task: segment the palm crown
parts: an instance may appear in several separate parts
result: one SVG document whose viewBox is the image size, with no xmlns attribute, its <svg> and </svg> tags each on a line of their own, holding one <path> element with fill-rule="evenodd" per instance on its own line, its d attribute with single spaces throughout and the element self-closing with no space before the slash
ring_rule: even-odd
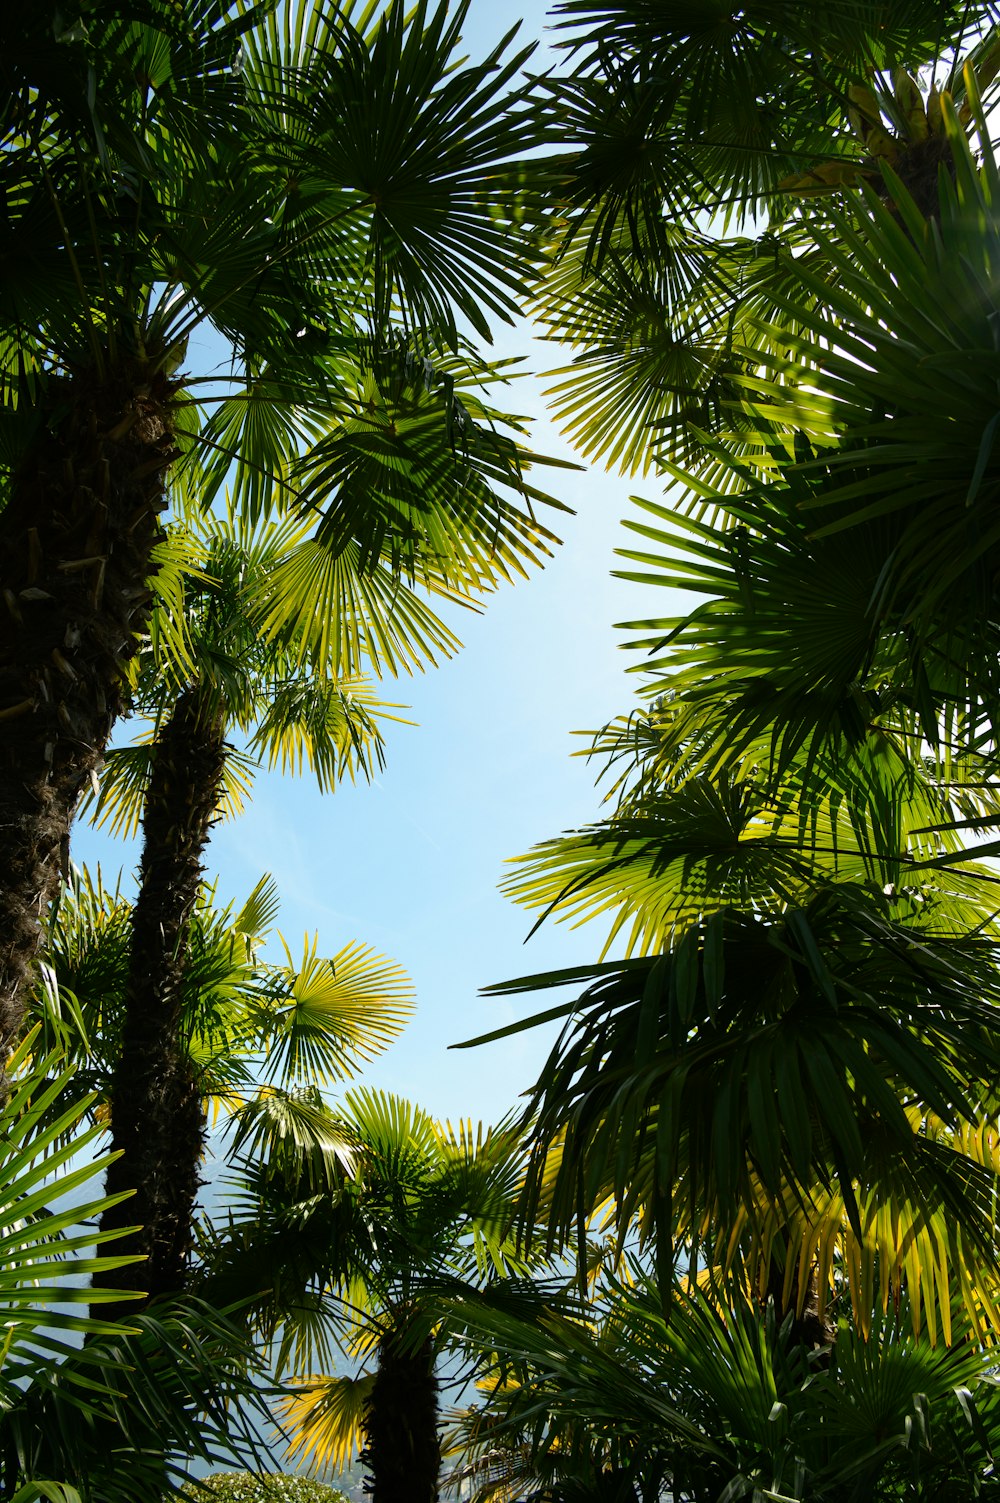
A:
<svg viewBox="0 0 1000 1503">
<path fill-rule="evenodd" d="M 468 1300 L 500 1278 L 527 1271 L 510 1230 L 513 1208 L 523 1171 L 519 1140 L 508 1126 L 488 1131 L 436 1122 L 412 1103 L 386 1093 L 363 1089 L 350 1091 L 335 1109 L 325 1109 L 316 1095 L 275 1093 L 244 1111 L 233 1147 L 241 1179 L 240 1215 L 205 1251 L 208 1287 L 226 1299 L 270 1289 L 252 1303 L 260 1330 L 277 1342 L 277 1368 L 329 1362 L 337 1346 L 360 1366 L 354 1375 L 303 1376 L 287 1409 L 296 1455 L 322 1465 L 346 1460 L 361 1440 L 378 1503 L 436 1498 L 440 1455 L 436 1369 L 439 1356 L 455 1346 Z"/>
</svg>

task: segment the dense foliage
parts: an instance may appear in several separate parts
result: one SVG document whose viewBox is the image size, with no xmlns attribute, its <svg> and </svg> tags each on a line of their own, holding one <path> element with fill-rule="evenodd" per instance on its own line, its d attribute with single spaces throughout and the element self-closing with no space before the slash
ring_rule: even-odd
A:
<svg viewBox="0 0 1000 1503">
<path fill-rule="evenodd" d="M 4 1486 L 12 1496 L 149 1497 L 175 1475 L 178 1454 L 254 1457 L 252 1426 L 216 1423 L 230 1400 L 261 1407 L 260 1358 L 245 1328 L 189 1292 L 207 1101 L 218 1092 L 241 1117 L 241 1143 L 261 1141 L 261 1054 L 285 1091 L 285 1117 L 330 1148 L 314 1093 L 390 1037 L 407 989 L 397 970 L 350 943 L 330 963 L 307 944 L 301 967 L 260 965 L 255 949 L 274 912 L 266 884 L 235 919 L 204 914 L 201 859 L 220 804 L 233 801 L 231 726 L 260 733 L 260 750 L 282 762 L 310 761 L 324 786 L 381 755 L 368 678 L 430 666 L 458 645 L 436 609 L 464 605 L 543 560 L 551 546 L 520 427 L 489 400 L 504 372 L 482 359 L 475 342 L 522 305 L 541 246 L 518 156 L 545 136 L 508 37 L 482 61 L 458 52 L 465 8 L 233 5 L 195 0 L 81 0 L 20 10 L 5 28 L 0 80 L 3 293 L 0 302 L 0 806 L 5 845 L 0 897 L 0 1037 L 14 1044 L 30 1003 L 67 1061 L 59 1085 L 113 1131 L 98 1242 L 115 1241 L 118 1259 L 80 1261 L 121 1371 L 92 1343 L 79 1360 L 59 1348 L 4 1409 Z M 86 880 L 64 897 L 70 820 L 97 777 L 116 717 L 135 704 L 153 712 L 153 745 L 118 765 L 114 810 L 142 809 L 145 846 L 138 899 L 129 906 Z M 188 369 L 187 340 L 198 330 L 221 344 L 214 375 Z M 229 543 L 203 519 L 227 486 L 232 524 Z M 41 993 L 33 1004 L 45 914 L 59 897 Z M 92 1230 L 66 1237 L 59 1217 L 48 1219 L 54 1253 L 83 1249 Z M 41 1192 L 25 1179 L 24 1215 L 42 1211 Z M 88 1400 L 81 1362 L 108 1403 Z M 37 1109 L 66 1126 L 48 1092 Z"/>
<path fill-rule="evenodd" d="M 987 1498 L 998 1494 L 1000 1286 L 1000 1001 L 997 906 L 1000 415 L 1000 166 L 990 127 L 1000 87 L 1000 14 L 990 0 L 852 0 L 851 5 L 565 0 L 554 12 L 563 61 L 536 80 L 506 43 L 479 63 L 459 51 L 466 8 L 81 1 L 19 12 L 1 56 L 0 251 L 0 820 L 9 842 L 0 890 L 0 1034 L 14 1047 L 29 1006 L 35 1033 L 10 1055 L 5 1106 L 0 1444 L 4 1495 L 20 1503 L 131 1503 L 181 1486 L 185 1459 L 257 1467 L 269 1405 L 288 1420 L 293 1458 L 322 1466 L 361 1452 L 376 1503 L 436 1503 L 443 1473 L 483 1503 L 708 1503 Z M 607 923 L 591 965 L 494 986 L 506 996 L 569 988 L 539 1015 L 564 1027 L 518 1121 L 489 1132 L 437 1123 L 406 1101 L 360 1088 L 334 1103 L 326 1093 L 394 1035 L 411 1003 L 404 974 L 358 944 L 278 966 L 260 955 L 276 906 L 266 878 L 239 912 L 214 913 L 202 870 L 214 820 L 245 802 L 255 760 L 314 771 L 322 788 L 382 764 L 380 677 L 431 665 L 458 645 L 439 615 L 541 562 L 550 547 L 522 430 L 489 396 L 506 373 L 478 353 L 493 321 L 527 311 L 561 352 L 552 407 L 581 455 L 663 486 L 632 512 L 624 575 L 692 598 L 627 627 L 642 679 L 638 702 L 593 737 L 610 789 L 605 819 L 550 839 L 521 860 L 509 890 L 540 916 Z M 138 742 L 112 751 L 96 817 L 144 833 L 135 903 L 83 876 L 63 887 L 69 826 L 126 708 L 146 717 Z M 242 1473 L 208 1479 L 208 1496 L 334 1503 L 317 1483 Z M 195 1215 L 210 1113 L 226 1122 L 227 1213 Z M 188 372 L 187 337 L 202 326 L 225 343 L 228 376 Z M 444 1363 L 481 1390 L 441 1434 Z M 70 1168 L 109 1122 L 117 1157 Z M 61 1199 L 108 1167 L 106 1193 L 70 1210 Z M 65 1256 L 91 1287 L 56 1279 Z"/>
<path fill-rule="evenodd" d="M 217 1499 L 221 1503 L 346 1503 L 344 1494 L 313 1479 L 296 1476 L 276 1474 L 243 1473 L 216 1473 L 185 1487 L 184 1495 L 193 1499 Z"/>
<path fill-rule="evenodd" d="M 472 1423 L 483 1496 L 598 1497 L 974 1498 L 994 1488 L 991 1433 L 998 1306 L 996 901 L 997 737 L 995 206 L 1000 179 L 989 127 L 1000 54 L 993 6 L 859 4 L 815 14 L 795 7 L 570 3 L 558 7 L 575 46 L 573 75 L 550 85 L 575 124 L 566 230 L 537 298 L 550 335 L 570 349 L 554 401 L 582 452 L 670 482 L 665 499 L 639 501 L 623 566 L 629 578 L 693 593 L 692 608 L 629 624 L 646 683 L 639 707 L 597 733 L 594 749 L 610 771 L 612 812 L 600 824 L 550 840 L 523 860 L 510 889 L 544 916 L 609 920 L 607 946 L 595 965 L 497 986 L 499 994 L 571 988 L 543 1017 L 566 1020 L 523 1120 L 533 1149 L 523 1214 L 547 1213 L 549 1246 L 575 1245 L 582 1277 L 597 1270 L 596 1235 L 617 1274 L 571 1322 L 532 1331 L 493 1321 L 499 1387 Z"/>
</svg>

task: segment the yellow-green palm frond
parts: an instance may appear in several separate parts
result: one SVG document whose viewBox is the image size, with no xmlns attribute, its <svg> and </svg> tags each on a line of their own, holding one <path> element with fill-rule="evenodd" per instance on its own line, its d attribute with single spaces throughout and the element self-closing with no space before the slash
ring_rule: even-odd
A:
<svg viewBox="0 0 1000 1503">
<path fill-rule="evenodd" d="M 3 1125 L 3 1147 L 0 1153 L 0 1306 L 4 1327 L 3 1358 L 13 1395 L 32 1381 L 51 1382 L 53 1368 L 73 1353 L 84 1335 L 122 1337 L 128 1310 L 109 1320 L 98 1314 L 101 1305 L 134 1299 L 136 1294 L 106 1286 L 107 1274 L 137 1261 L 134 1255 L 116 1253 L 114 1242 L 123 1234 L 116 1228 L 99 1229 L 99 1218 L 128 1195 L 103 1195 L 94 1183 L 113 1157 L 99 1147 L 105 1128 L 85 1121 L 96 1094 L 72 1085 L 75 1069 L 60 1052 L 44 1052 L 38 1027 L 30 1029 L 7 1060 L 9 1093 L 0 1112 Z M 77 1313 L 90 1304 L 91 1314 Z M 90 1275 L 101 1281 L 90 1286 Z"/>
<path fill-rule="evenodd" d="M 394 1093 L 365 1087 L 348 1090 L 343 1097 L 342 1116 L 365 1146 L 373 1181 L 398 1182 L 400 1188 L 433 1172 L 441 1163 L 440 1141 L 434 1118 L 419 1105 Z"/>
<path fill-rule="evenodd" d="M 308 1471 L 331 1472 L 347 1468 L 360 1449 L 364 1416 L 371 1402 L 374 1374 L 357 1375 L 312 1376 L 295 1379 L 295 1391 L 280 1402 L 279 1412 L 290 1439 L 285 1461 L 306 1467 Z"/>
<path fill-rule="evenodd" d="M 509 1120 L 497 1127 L 485 1128 L 483 1123 L 461 1118 L 456 1125 L 448 1120 L 435 1123 L 443 1165 L 451 1164 L 461 1186 L 462 1200 L 470 1213 L 471 1247 L 479 1276 L 527 1276 L 538 1260 L 513 1232 L 513 1211 L 524 1182 L 526 1162 L 521 1129 Z"/>
<path fill-rule="evenodd" d="M 964 826 L 977 818 L 987 825 L 997 817 L 990 779 L 980 768 L 910 758 L 907 738 L 877 726 L 856 746 L 850 763 L 831 757 L 794 763 L 778 778 L 767 776 L 765 747 L 753 748 L 733 771 L 711 775 L 686 767 L 671 745 L 672 706 L 667 706 L 664 732 L 658 745 L 655 724 L 649 724 L 635 787 L 624 792 L 617 812 L 596 825 L 550 840 L 516 861 L 517 871 L 502 888 L 524 906 L 575 926 L 600 918 L 608 925 L 601 960 L 618 944 L 626 956 L 672 949 L 689 926 L 728 909 L 776 914 L 833 884 L 867 884 L 897 898 L 899 913 L 924 929 L 965 933 L 971 921 L 992 928 L 997 902 L 995 875 L 963 847 Z"/>
<path fill-rule="evenodd" d="M 441 621 L 420 594 L 395 575 L 389 566 L 377 563 L 364 573 L 360 568 L 360 549 L 351 543 L 337 555 L 312 538 L 300 542 L 271 572 L 270 603 L 263 614 L 262 629 L 265 639 L 288 654 L 290 661 L 336 677 L 353 676 L 370 668 L 377 674 L 412 673 L 453 655 L 461 644 L 450 629 Z M 469 607 L 471 600 L 444 588 L 440 592 L 455 603 Z"/>
<path fill-rule="evenodd" d="M 195 671 L 196 650 L 191 635 L 190 622 L 185 607 L 188 593 L 206 580 L 207 552 L 203 541 L 193 529 L 181 523 L 175 523 L 153 550 L 151 560 L 151 586 L 154 598 L 154 607 L 150 619 L 150 649 L 178 687 Z M 141 660 L 132 659 L 129 672 L 135 674 Z"/>
<path fill-rule="evenodd" d="M 344 780 L 360 774 L 369 781 L 384 765 L 383 723 L 413 724 L 395 712 L 405 707 L 380 699 L 368 678 L 316 679 L 299 675 L 273 685 L 250 742 L 251 752 L 267 757 L 269 767 L 300 775 L 305 766 L 315 775 L 321 791 L 328 791 Z"/>
<path fill-rule="evenodd" d="M 252 958 L 258 945 L 266 939 L 277 917 L 280 906 L 280 899 L 275 881 L 269 874 L 264 873 L 232 919 L 231 924 L 232 932 L 243 937 L 247 947 L 247 958 Z"/>
<path fill-rule="evenodd" d="M 856 1182 L 854 1189 L 860 1220 L 856 1224 L 837 1188 L 818 1183 L 806 1190 L 789 1186 L 774 1197 L 757 1182 L 754 1203 L 744 1207 L 715 1246 L 715 1257 L 699 1272 L 698 1283 L 724 1306 L 728 1284 L 734 1277 L 747 1294 L 762 1299 L 776 1293 L 781 1310 L 809 1311 L 821 1324 L 836 1318 L 837 1311 L 849 1310 L 853 1327 L 867 1339 L 878 1317 L 904 1318 L 914 1337 L 949 1346 L 969 1336 L 981 1346 L 1000 1342 L 1000 1276 L 968 1232 L 967 1218 L 989 1209 L 997 1197 L 1000 1172 L 1000 1140 L 995 1119 L 949 1127 L 914 1110 L 909 1113 L 915 1133 L 909 1156 L 919 1159 L 928 1142 L 939 1156 L 950 1154 L 957 1179 L 967 1197 L 964 1222 L 957 1202 L 942 1205 L 923 1193 L 918 1172 L 887 1175 L 874 1190 Z M 701 1230 L 710 1237 L 711 1211 L 706 1211 Z M 684 1240 L 687 1222 L 682 1216 L 677 1235 Z"/>
<path fill-rule="evenodd" d="M 770 740 L 772 762 L 785 767 L 796 755 L 847 754 L 870 723 L 892 710 L 934 747 L 941 745 L 943 720 L 960 706 L 972 743 L 995 740 L 994 553 L 998 546 L 989 505 L 997 480 L 989 376 L 996 364 L 991 322 L 1000 243 L 992 227 L 1000 177 L 991 148 L 976 158 L 954 120 L 954 174 L 941 177 L 940 203 L 929 219 L 899 179 L 886 178 L 893 206 L 868 191 L 853 207 L 831 213 L 832 230 L 815 231 L 841 273 L 819 293 L 817 277 L 804 267 L 794 271 L 811 306 L 796 302 L 799 332 L 790 332 L 783 317 L 772 325 L 786 347 L 762 376 L 746 375 L 745 395 L 771 434 L 771 473 L 753 476 L 733 460 L 746 483 L 736 496 L 691 482 L 724 520 L 703 526 L 646 502 L 625 573 L 631 579 L 674 585 L 706 597 L 684 616 L 647 620 L 633 645 L 647 651 L 654 689 L 700 710 L 716 761 L 741 758 L 751 745 Z M 683 468 L 664 462 L 665 472 L 684 482 Z"/>
<path fill-rule="evenodd" d="M 342 1300 L 317 1284 L 306 1287 L 298 1287 L 284 1311 L 272 1348 L 275 1375 L 316 1370 L 331 1371 L 345 1355 L 351 1360 L 350 1342 L 346 1340 L 342 1329 L 343 1309 Z"/>
<path fill-rule="evenodd" d="M 650 474 L 663 450 L 702 468 L 704 432 L 726 435 L 727 451 L 760 456 L 764 447 L 740 393 L 739 382 L 748 364 L 742 337 L 752 315 L 759 315 L 766 267 L 772 283 L 786 278 L 792 248 L 781 242 L 720 242 L 684 225 L 663 227 L 655 260 L 626 246 L 606 253 L 599 269 L 587 269 L 589 250 L 581 233 L 545 276 L 537 309 L 550 337 L 573 347 L 573 363 L 552 370 L 548 393 L 555 418 L 583 456 L 626 474 Z M 753 308 L 741 304 L 753 287 Z"/>
<path fill-rule="evenodd" d="M 571 468 L 565 462 L 534 454 L 520 442 L 524 421 L 487 405 L 486 389 L 509 379 L 509 365 L 467 366 L 454 357 L 431 358 L 403 344 L 375 351 L 344 376 L 351 388 L 349 412 L 326 429 L 292 467 L 292 477 L 305 494 L 321 498 L 324 512 L 315 538 L 337 554 L 350 542 L 358 543 L 364 569 L 379 559 L 405 578 L 431 584 L 437 578 L 460 593 L 479 593 L 526 571 L 549 555 L 556 539 L 534 514 L 543 505 L 567 509 L 532 483 L 527 474 L 536 466 Z"/>
<path fill-rule="evenodd" d="M 248 1137 L 265 1153 L 273 1145 L 305 1160 L 310 1153 L 336 1152 L 345 1139 L 314 1092 L 318 1084 L 350 1077 L 399 1035 L 413 1009 L 413 983 L 395 963 L 357 942 L 347 943 L 332 959 L 319 955 L 317 936 L 304 939 L 301 961 L 296 962 L 279 933 L 286 957 L 284 965 L 266 961 L 259 952 L 273 930 L 280 902 L 273 878 L 263 876 L 237 911 L 213 908 L 214 890 L 206 887 L 192 917 L 181 1007 L 180 1035 L 211 1119 L 237 1117 L 239 1141 Z M 117 1053 L 128 965 L 131 904 L 85 872 L 76 874 L 51 922 L 46 968 L 35 1006 L 54 1042 L 57 1036 L 106 1090 Z M 262 1065 L 270 1080 L 293 1090 L 258 1093 Z"/>
<path fill-rule="evenodd" d="M 285 1085 L 313 1082 L 323 1085 L 334 1079 L 349 1079 L 396 1038 L 414 1012 L 415 992 L 410 978 L 399 966 L 359 942 L 351 942 L 329 959 L 318 955 L 318 935 L 305 936 L 301 961 L 295 962 L 286 944 L 286 965 L 267 967 L 266 990 L 269 996 L 258 1020 L 270 1078 Z"/>
<path fill-rule="evenodd" d="M 518 861 L 518 873 L 504 883 L 504 890 L 528 908 L 543 910 L 541 920 L 552 915 L 576 926 L 605 916 L 611 921 L 600 959 L 620 940 L 626 954 L 651 954 L 670 947 L 687 926 L 728 907 L 775 911 L 815 889 L 816 866 L 802 846 L 796 817 L 776 808 L 755 782 L 695 780 L 673 793 L 644 799 L 641 811 L 610 818 L 602 824 L 549 841 Z"/>
<path fill-rule="evenodd" d="M 661 1276 L 671 1264 L 678 1215 L 684 1213 L 694 1245 L 704 1229 L 696 1207 L 711 1204 L 719 1227 L 756 1203 L 758 1179 L 776 1197 L 790 1183 L 805 1196 L 817 1182 L 839 1191 L 859 1238 L 863 1214 L 853 1186 L 885 1196 L 905 1182 L 916 1206 L 944 1209 L 988 1267 L 997 1267 L 999 1253 L 990 1206 L 995 1176 L 915 1130 L 906 1112 L 914 1104 L 952 1124 L 977 1121 L 995 1100 L 996 1009 L 1000 1002 L 989 937 L 926 932 L 894 917 L 895 900 L 851 883 L 823 890 L 804 908 L 789 906 L 778 916 L 718 912 L 684 933 L 668 953 L 522 979 L 491 990 L 508 993 L 562 985 L 574 988 L 574 998 L 537 1016 L 567 1021 L 542 1071 L 528 1113 L 532 1144 L 525 1215 L 534 1215 L 544 1182 L 553 1237 L 579 1237 L 583 1217 L 611 1196 L 617 1233 L 623 1235 L 639 1205 L 653 1218 Z M 547 1154 L 553 1144 L 560 1150 L 554 1171 Z"/>
</svg>

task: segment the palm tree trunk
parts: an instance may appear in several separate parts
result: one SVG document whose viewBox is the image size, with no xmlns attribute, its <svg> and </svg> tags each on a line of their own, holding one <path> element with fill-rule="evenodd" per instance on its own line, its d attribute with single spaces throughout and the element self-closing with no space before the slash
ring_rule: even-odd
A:
<svg viewBox="0 0 1000 1503">
<path fill-rule="evenodd" d="M 226 755 L 224 718 L 195 687 L 183 693 L 157 739 L 143 822 L 144 839 L 138 897 L 133 910 L 131 953 L 120 1054 L 111 1084 L 112 1146 L 123 1155 L 108 1170 L 107 1191 L 135 1190 L 135 1196 L 104 1213 L 102 1229 L 141 1224 L 141 1231 L 115 1244 L 115 1251 L 143 1253 L 147 1261 L 105 1276 L 114 1287 L 145 1290 L 150 1298 L 179 1291 L 185 1284 L 205 1132 L 200 1090 L 191 1070 L 184 1032 L 183 1003 L 190 919 L 200 891 L 203 856 L 218 805 Z"/>
<path fill-rule="evenodd" d="M 428 1338 L 415 1348 L 405 1329 L 384 1337 L 380 1345 L 378 1369 L 364 1422 L 365 1448 L 361 1456 L 368 1470 L 364 1485 L 375 1503 L 437 1503 L 441 1455 L 438 1422 L 438 1385 L 435 1373 L 435 1356 L 432 1341 Z"/>
<path fill-rule="evenodd" d="M 789 1339 L 792 1346 L 804 1346 L 809 1352 L 817 1348 L 824 1350 L 832 1346 L 836 1338 L 836 1327 L 819 1317 L 817 1281 L 815 1270 L 810 1274 L 804 1298 L 797 1274 L 787 1301 L 784 1295 L 784 1266 L 772 1252 L 768 1267 L 768 1275 L 765 1298 L 773 1301 L 776 1321 L 779 1329 L 790 1315 Z"/>
<path fill-rule="evenodd" d="M 163 534 L 158 517 L 164 506 L 163 471 L 175 456 L 170 401 L 175 384 L 137 364 L 103 383 L 83 375 L 51 382 L 38 433 L 13 484 L 11 500 L 0 518 L 0 847 L 4 857 L 0 890 L 0 1062 L 19 1031 L 45 913 L 67 864 L 70 823 L 81 792 L 94 776 L 122 702 L 122 673 L 149 616 L 151 551 Z"/>
</svg>

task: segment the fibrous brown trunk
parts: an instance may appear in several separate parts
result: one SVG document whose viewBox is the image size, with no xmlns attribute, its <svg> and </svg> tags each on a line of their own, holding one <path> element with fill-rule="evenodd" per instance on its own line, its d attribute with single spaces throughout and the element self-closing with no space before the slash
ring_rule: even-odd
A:
<svg viewBox="0 0 1000 1503">
<path fill-rule="evenodd" d="M 192 1074 L 184 1031 L 184 980 L 189 954 L 189 927 L 201 883 L 203 855 L 218 804 L 226 755 L 224 719 L 195 687 L 181 695 L 171 716 L 157 736 L 145 808 L 139 894 L 133 909 L 130 962 L 120 1054 L 111 1085 L 112 1147 L 123 1155 L 108 1168 L 107 1193 L 134 1189 L 135 1195 L 104 1213 L 102 1229 L 141 1224 L 141 1231 L 114 1243 L 114 1253 L 142 1253 L 147 1261 L 105 1275 L 104 1281 L 115 1288 L 142 1290 L 151 1298 L 180 1291 L 185 1284 L 205 1131 L 200 1089 Z"/>
<path fill-rule="evenodd" d="M 380 1344 L 378 1368 L 363 1426 L 366 1445 L 361 1457 L 366 1466 L 365 1491 L 378 1503 L 438 1503 L 441 1458 L 437 1383 L 433 1344 L 429 1338 L 415 1346 L 406 1331 L 385 1336 Z"/>
<path fill-rule="evenodd" d="M 790 1315 L 789 1338 L 791 1345 L 805 1347 L 807 1351 L 822 1350 L 831 1346 L 836 1337 L 836 1328 L 820 1317 L 817 1296 L 817 1279 L 815 1270 L 810 1274 L 807 1286 L 803 1291 L 796 1274 L 789 1295 L 785 1296 L 785 1277 L 783 1265 L 772 1253 L 768 1268 L 768 1278 L 765 1297 L 773 1302 L 776 1321 L 779 1328 Z"/>
<path fill-rule="evenodd" d="M 174 384 L 136 363 L 102 380 L 82 374 L 51 381 L 45 393 L 45 420 L 14 481 L 11 500 L 0 518 L 0 840 L 3 874 L 0 884 L 0 1067 L 19 1031 L 45 912 L 67 863 L 70 822 L 80 794 L 94 776 L 122 702 L 122 672 L 149 617 L 151 552 L 162 535 L 159 516 L 164 506 L 163 472 L 174 457 L 170 405 Z"/>
</svg>

